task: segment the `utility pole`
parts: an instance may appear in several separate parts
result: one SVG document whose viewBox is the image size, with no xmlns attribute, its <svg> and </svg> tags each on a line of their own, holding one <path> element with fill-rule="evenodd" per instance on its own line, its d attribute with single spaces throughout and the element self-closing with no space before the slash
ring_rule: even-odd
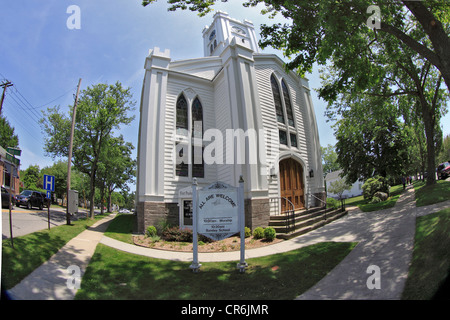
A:
<svg viewBox="0 0 450 320">
<path fill-rule="evenodd" d="M 81 82 L 82 79 L 80 78 L 78 83 L 77 92 L 74 105 L 73 111 L 72 122 L 70 140 L 69 148 L 68 165 L 67 187 L 67 193 L 66 220 L 66 224 L 69 225 L 71 224 L 69 209 L 69 203 L 68 199 L 69 195 L 69 191 L 71 188 L 71 163 L 72 155 L 73 141 L 75 122 L 76 114 L 76 110 L 80 88 Z"/>
<path fill-rule="evenodd" d="M 6 82 L 2 83 L 0 86 L 3 87 L 3 91 L 0 102 L 0 113 L 1 115 L 2 107 L 3 103 L 6 89 L 8 87 L 13 86 L 13 85 L 10 81 L 6 80 Z"/>
</svg>

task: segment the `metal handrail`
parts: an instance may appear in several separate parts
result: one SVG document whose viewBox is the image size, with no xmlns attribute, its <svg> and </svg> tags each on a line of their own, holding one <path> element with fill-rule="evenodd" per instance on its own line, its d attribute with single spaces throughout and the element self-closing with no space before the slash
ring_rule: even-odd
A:
<svg viewBox="0 0 450 320">
<path fill-rule="evenodd" d="M 323 203 L 323 207 L 326 207 L 327 204 L 326 201 L 324 201 L 313 194 L 311 193 L 307 193 L 307 195 L 311 196 Z"/>
<path fill-rule="evenodd" d="M 285 210 L 286 214 L 287 212 L 286 227 L 286 233 L 288 233 L 292 227 L 293 228 L 295 232 L 295 207 L 292 202 L 288 199 L 284 197 L 280 197 L 280 199 L 284 199 L 285 200 L 290 204 L 291 208 L 290 210 Z"/>
</svg>

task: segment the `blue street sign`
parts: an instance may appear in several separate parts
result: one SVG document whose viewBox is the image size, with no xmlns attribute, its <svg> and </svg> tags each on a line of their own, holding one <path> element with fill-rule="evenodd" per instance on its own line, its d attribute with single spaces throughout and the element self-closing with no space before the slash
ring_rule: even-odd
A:
<svg viewBox="0 0 450 320">
<path fill-rule="evenodd" d="M 47 191 L 46 199 L 47 197 L 47 199 L 51 199 L 51 191 Z"/>
<path fill-rule="evenodd" d="M 55 187 L 55 176 L 45 175 L 44 174 L 44 178 L 43 185 L 45 190 L 53 191 L 54 193 Z"/>
</svg>

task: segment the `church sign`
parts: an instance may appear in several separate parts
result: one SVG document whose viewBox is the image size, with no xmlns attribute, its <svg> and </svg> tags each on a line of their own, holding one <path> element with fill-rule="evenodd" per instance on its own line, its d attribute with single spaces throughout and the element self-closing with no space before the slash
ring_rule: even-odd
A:
<svg viewBox="0 0 450 320">
<path fill-rule="evenodd" d="M 240 233 L 241 244 L 240 253 L 240 262 L 236 265 L 240 272 L 244 272 L 247 265 L 245 261 L 245 234 L 244 229 L 245 225 L 244 202 L 244 191 L 243 187 L 244 183 L 242 176 L 239 182 L 239 187 L 233 187 L 222 182 L 216 182 L 200 190 L 197 189 L 197 183 L 195 178 L 192 188 L 193 220 L 193 261 L 190 268 L 197 273 L 201 265 L 198 261 L 198 233 L 217 241 L 227 238 L 235 234 Z"/>
<path fill-rule="evenodd" d="M 227 185 L 223 183 L 217 182 L 204 189 L 198 191 L 198 227 L 197 232 L 214 240 L 221 240 L 229 237 L 239 232 L 238 199 L 238 195 L 237 188 Z"/>
</svg>

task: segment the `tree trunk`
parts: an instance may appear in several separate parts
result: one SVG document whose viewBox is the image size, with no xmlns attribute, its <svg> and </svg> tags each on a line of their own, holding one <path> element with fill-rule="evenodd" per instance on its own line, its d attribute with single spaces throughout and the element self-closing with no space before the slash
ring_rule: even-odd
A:
<svg viewBox="0 0 450 320">
<path fill-rule="evenodd" d="M 433 109 L 429 105 L 425 99 L 422 92 L 419 96 L 420 101 L 422 109 L 422 118 L 424 122 L 427 150 L 427 180 L 426 184 L 429 185 L 436 183 L 435 172 L 435 145 L 434 138 L 435 132 L 434 114 Z"/>
<path fill-rule="evenodd" d="M 94 213 L 95 191 L 95 174 L 94 169 L 91 173 L 90 182 L 90 205 L 89 214 L 91 219 L 94 219 L 95 215 Z"/>
</svg>

